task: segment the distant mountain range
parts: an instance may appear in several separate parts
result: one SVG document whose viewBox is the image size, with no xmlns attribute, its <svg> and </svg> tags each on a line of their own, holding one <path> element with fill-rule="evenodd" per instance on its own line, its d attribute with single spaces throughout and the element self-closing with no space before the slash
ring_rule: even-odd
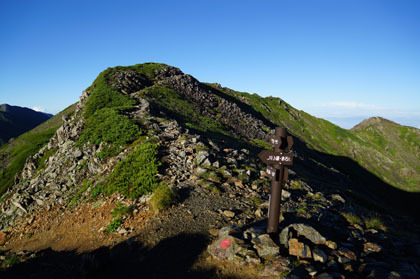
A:
<svg viewBox="0 0 420 279">
<path fill-rule="evenodd" d="M 35 111 L 31 109 L 23 107 L 16 106 L 12 106 L 7 104 L 0 104 L 0 145 L 7 143 L 9 139 L 13 138 L 37 126 L 52 117 L 54 115 L 41 112 Z"/>
</svg>

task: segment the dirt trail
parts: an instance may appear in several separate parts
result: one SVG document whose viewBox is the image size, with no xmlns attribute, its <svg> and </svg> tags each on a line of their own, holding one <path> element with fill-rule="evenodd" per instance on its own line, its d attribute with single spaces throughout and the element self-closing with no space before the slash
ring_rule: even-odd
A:
<svg viewBox="0 0 420 279">
<path fill-rule="evenodd" d="M 126 219 L 121 227 L 128 231 L 124 234 L 107 232 L 106 227 L 112 220 L 111 212 L 120 201 L 115 197 L 88 204 L 82 204 L 71 210 L 58 207 L 34 214 L 21 225 L 14 228 L 9 240 L 0 250 L 25 251 L 35 251 L 37 257 L 17 265 L 0 275 L 4 278 L 19 278 L 30 274 L 36 278 L 97 278 L 110 278 L 124 268 L 127 274 L 135 274 L 141 269 L 143 274 L 153 274 L 154 278 L 231 278 L 258 278 L 258 273 L 255 269 L 233 266 L 213 260 L 206 251 L 207 246 L 211 241 L 210 229 L 219 228 L 234 221 L 217 212 L 220 208 L 241 211 L 242 204 L 223 195 L 215 195 L 197 188 L 189 189 L 185 188 L 181 195 L 181 201 L 169 210 L 157 214 L 151 210 L 147 204 L 135 208 L 132 216 Z M 240 220 L 239 215 L 235 222 Z M 45 266 L 51 266 L 45 270 Z"/>
<path fill-rule="evenodd" d="M 112 220 L 111 212 L 115 207 L 116 203 L 114 199 L 104 201 L 100 201 L 90 204 L 82 204 L 76 208 L 70 211 L 60 207 L 56 207 L 49 210 L 44 210 L 37 213 L 26 219 L 23 224 L 13 229 L 8 242 L 1 250 L 11 250 L 16 252 L 24 250 L 27 251 L 38 251 L 50 248 L 56 251 L 75 251 L 79 253 L 88 252 L 99 248 L 103 246 L 110 246 L 129 238 L 129 235 L 123 236 L 119 234 L 106 232 L 106 227 Z M 140 210 L 125 222 L 124 226 L 136 228 L 131 234 L 133 235 L 140 230 L 151 216 L 153 216 L 153 212 L 146 210 Z"/>
</svg>

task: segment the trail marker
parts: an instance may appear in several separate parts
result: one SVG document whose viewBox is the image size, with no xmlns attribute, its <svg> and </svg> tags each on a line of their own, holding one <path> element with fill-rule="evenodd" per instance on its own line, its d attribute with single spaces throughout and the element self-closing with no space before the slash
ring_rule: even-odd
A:
<svg viewBox="0 0 420 279">
<path fill-rule="evenodd" d="M 284 166 L 289 166 L 293 164 L 293 154 L 291 151 L 293 144 L 293 139 L 291 136 L 287 136 L 287 129 L 285 128 L 276 127 L 274 136 L 269 137 L 269 143 L 273 146 L 274 150 L 264 150 L 260 152 L 258 156 L 264 163 L 268 164 L 266 172 L 271 179 L 271 191 L 268 214 L 267 233 L 278 233 L 278 227 L 280 211 L 281 193 L 283 185 L 288 180 L 288 169 Z"/>
</svg>

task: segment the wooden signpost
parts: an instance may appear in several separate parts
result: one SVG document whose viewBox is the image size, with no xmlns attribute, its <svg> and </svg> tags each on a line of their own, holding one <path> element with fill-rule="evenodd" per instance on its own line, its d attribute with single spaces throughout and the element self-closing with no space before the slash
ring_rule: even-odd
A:
<svg viewBox="0 0 420 279">
<path fill-rule="evenodd" d="M 285 128 L 276 127 L 275 131 L 275 135 L 269 138 L 269 142 L 273 146 L 274 150 L 264 150 L 260 152 L 258 156 L 264 163 L 268 164 L 266 172 L 271 179 L 271 191 L 268 214 L 267 233 L 278 233 L 278 227 L 280 211 L 281 193 L 283 185 L 288 180 L 288 169 L 284 166 L 289 166 L 293 164 L 293 153 L 289 151 L 293 145 L 293 139 L 291 136 L 287 136 L 287 129 Z"/>
</svg>

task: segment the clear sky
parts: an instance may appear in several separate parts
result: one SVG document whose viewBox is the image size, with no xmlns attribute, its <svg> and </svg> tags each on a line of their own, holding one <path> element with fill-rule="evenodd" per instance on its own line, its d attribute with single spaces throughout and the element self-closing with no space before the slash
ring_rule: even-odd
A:
<svg viewBox="0 0 420 279">
<path fill-rule="evenodd" d="M 216 82 L 236 90 L 280 97 L 293 106 L 319 117 L 325 118 L 346 128 L 350 128 L 365 117 L 382 116 L 400 123 L 420 128 L 420 0 L 305 0 L 247 1 L 212 0 L 174 1 L 108 1 L 78 0 L 42 1 L 0 0 L 0 103 L 43 109 L 47 112 L 56 113 L 78 100 L 82 90 L 89 86 L 98 74 L 107 67 L 148 62 L 160 62 L 175 66 L 204 82 Z"/>
</svg>

